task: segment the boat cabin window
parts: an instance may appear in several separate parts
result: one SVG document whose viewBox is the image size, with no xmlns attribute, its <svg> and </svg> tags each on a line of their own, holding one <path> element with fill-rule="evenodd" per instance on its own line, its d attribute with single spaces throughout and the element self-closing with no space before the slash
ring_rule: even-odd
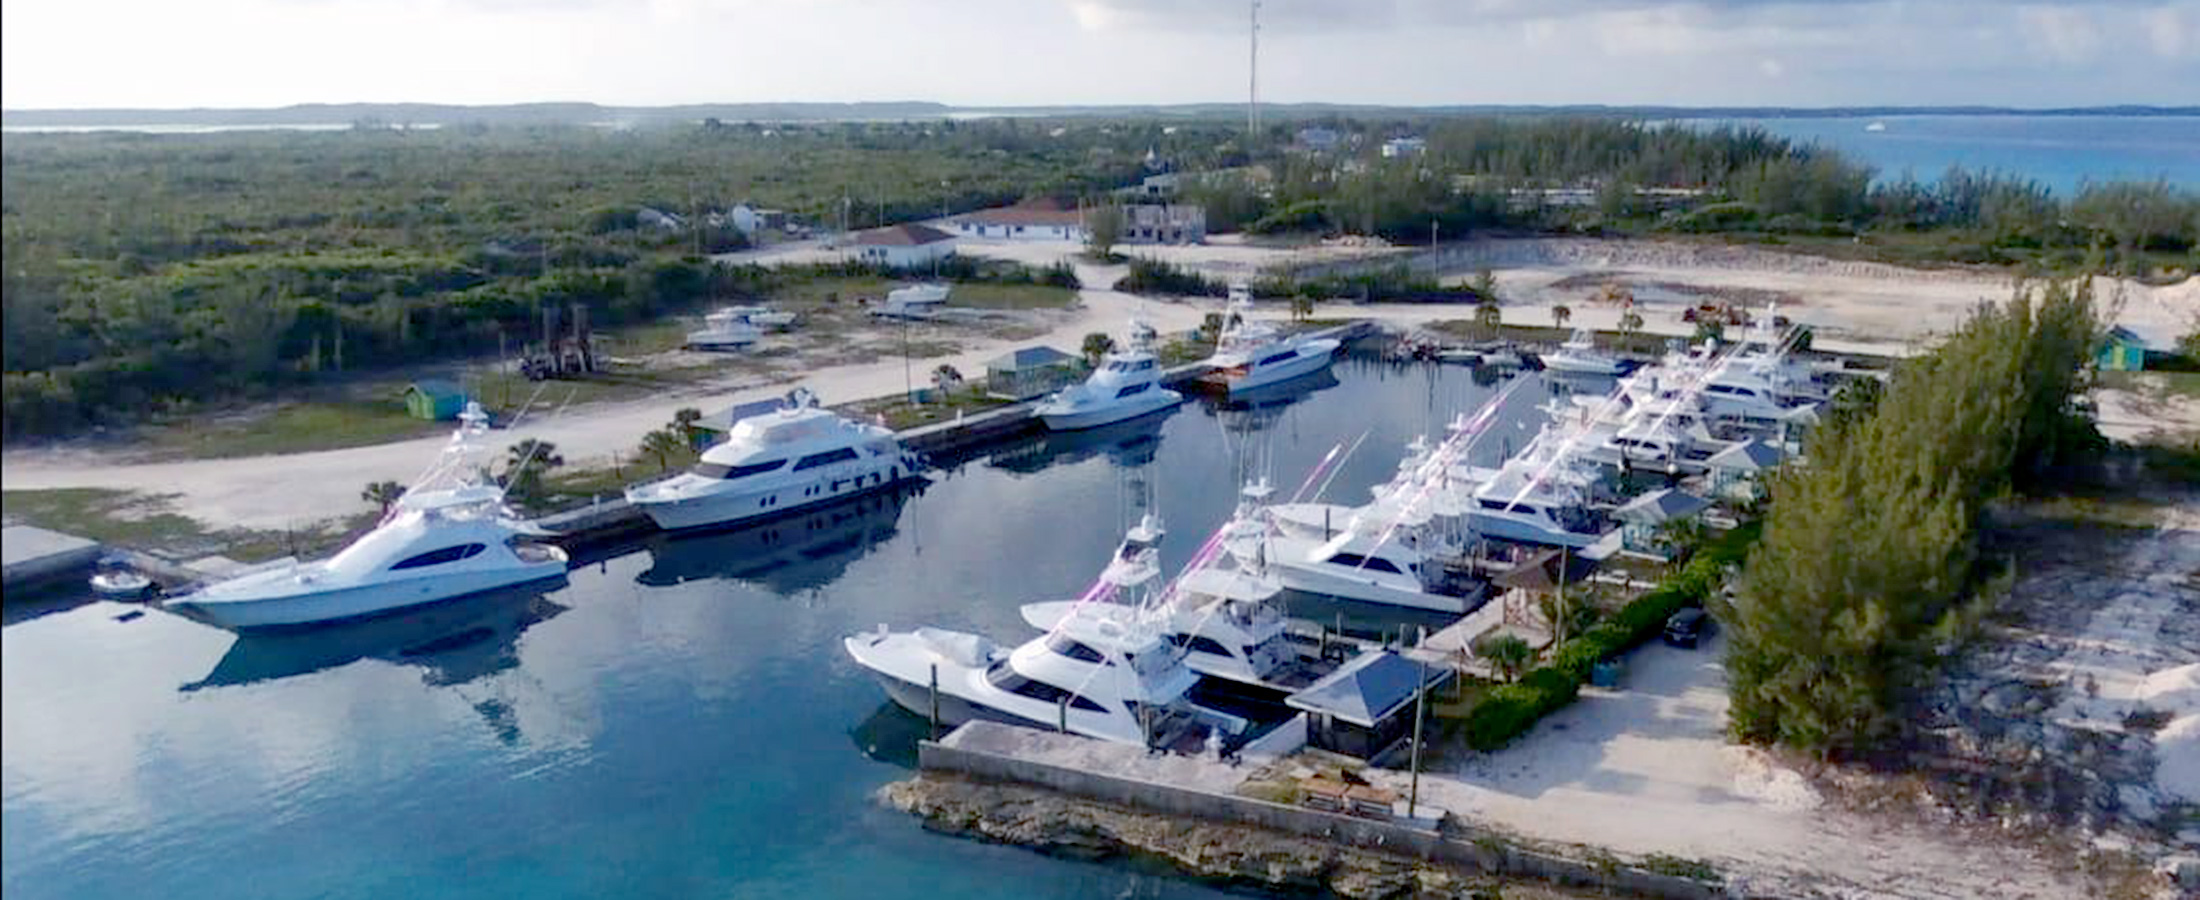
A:
<svg viewBox="0 0 2200 900">
<path fill-rule="evenodd" d="M 1536 513 L 1537 509 L 1534 505 L 1524 501 L 1518 502 L 1513 502 L 1505 500 L 1482 499 L 1478 502 L 1483 509 L 1493 511 L 1517 511 L 1523 514 L 1531 515 Z"/>
<path fill-rule="evenodd" d="M 988 679 L 995 687 L 1004 691 L 1047 703 L 1057 704 L 1067 697 L 1071 706 L 1078 709 L 1095 712 L 1106 712 L 1105 708 L 1096 702 L 1082 696 L 1047 683 L 1024 677 L 1005 664 L 993 670 Z"/>
<path fill-rule="evenodd" d="M 1178 634 L 1173 634 L 1169 636 L 1170 641 L 1180 647 L 1185 647 L 1192 651 L 1227 657 L 1232 655 L 1227 647 L 1212 639 L 1202 636 Z"/>
<path fill-rule="evenodd" d="M 806 456 L 797 462 L 794 467 L 795 472 L 824 465 L 856 459 L 858 455 L 854 449 L 844 447 L 832 451 Z"/>
<path fill-rule="evenodd" d="M 463 560 L 477 555 L 485 550 L 486 546 L 480 543 L 472 543 L 438 549 L 419 554 L 400 561 L 389 567 L 391 571 L 433 566 Z"/>
<path fill-rule="evenodd" d="M 1051 634 L 1046 639 L 1046 646 L 1055 653 L 1072 659 L 1090 663 L 1103 664 L 1112 664 L 1098 651 L 1065 635 L 1059 634 Z"/>
<path fill-rule="evenodd" d="M 1126 386 L 1120 389 L 1116 395 L 1118 399 L 1141 393 L 1152 388 L 1153 382 L 1142 382 L 1137 384 Z"/>
<path fill-rule="evenodd" d="M 1335 564 L 1355 568 L 1363 568 L 1374 571 L 1392 573 L 1400 573 L 1399 569 L 1391 562 L 1380 557 L 1372 557 L 1346 552 L 1338 552 L 1331 557 L 1329 561 Z"/>
<path fill-rule="evenodd" d="M 1264 357 L 1259 360 L 1255 365 L 1266 365 L 1280 362 L 1288 360 L 1299 355 L 1295 349 L 1291 349 Z"/>
<path fill-rule="evenodd" d="M 787 460 L 781 459 L 767 462 L 742 465 L 731 465 L 705 462 L 699 463 L 692 469 L 692 473 L 702 477 L 729 480 L 736 479 L 777 470 L 785 466 Z"/>
</svg>

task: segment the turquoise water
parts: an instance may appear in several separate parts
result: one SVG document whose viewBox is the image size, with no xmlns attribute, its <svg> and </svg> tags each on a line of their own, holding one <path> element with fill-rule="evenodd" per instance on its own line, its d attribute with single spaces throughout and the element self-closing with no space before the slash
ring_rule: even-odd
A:
<svg viewBox="0 0 2200 900">
<path fill-rule="evenodd" d="M 2014 173 L 2040 181 L 2062 196 L 2071 196 L 2084 181 L 2163 179 L 2200 189 L 2200 117 L 2032 116 L 1894 116 L 1882 118 L 1795 118 L 1740 120 L 1781 136 L 1830 146 L 1874 167 L 1882 179 L 1898 178 L 1907 171 L 1923 182 L 1934 180 L 1952 165 Z M 1872 122 L 1884 123 L 1885 131 L 1867 131 Z"/>
<path fill-rule="evenodd" d="M 1028 442 L 947 468 L 918 496 L 882 498 L 731 534 L 646 544 L 574 570 L 567 586 L 544 595 L 490 596 L 384 622 L 315 634 L 247 640 L 158 612 L 119 622 L 133 607 L 103 602 L 41 610 L 13 606 L 0 638 L 5 734 L 0 746 L 0 887 L 10 900 L 464 897 L 1181 898 L 1221 896 L 1200 886 L 1130 868 L 1077 863 L 932 834 L 868 798 L 883 783 L 905 777 L 922 721 L 896 710 L 839 650 L 840 637 L 884 623 L 976 629 L 1010 641 L 1028 636 L 1016 606 L 1082 590 L 1120 537 L 1135 479 L 1148 479 L 1172 530 L 1163 553 L 1176 566 L 1228 511 L 1244 457 L 1269 457 L 1287 492 L 1324 453 L 1365 433 L 1366 445 L 1343 465 L 1329 496 L 1356 503 L 1394 468 L 1402 443 L 1490 394 L 1466 370 L 1343 362 L 1335 380 L 1310 382 L 1250 411 L 1191 404 L 1164 419 L 1081 439 Z M 1524 410 L 1545 396 L 1537 381 L 1512 398 Z M 1396 624 L 1361 609 L 1361 628 Z"/>
</svg>

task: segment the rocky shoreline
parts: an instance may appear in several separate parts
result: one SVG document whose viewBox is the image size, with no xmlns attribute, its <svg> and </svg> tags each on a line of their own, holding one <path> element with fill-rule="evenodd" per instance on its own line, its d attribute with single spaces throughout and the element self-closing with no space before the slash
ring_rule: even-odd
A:
<svg viewBox="0 0 2200 900">
<path fill-rule="evenodd" d="M 1417 858 L 1293 836 L 1264 829 L 1140 812 L 1032 787 L 982 782 L 929 772 L 882 788 L 878 797 L 889 806 L 920 817 L 925 828 L 938 833 L 1028 848 L 1045 854 L 1089 861 L 1131 860 L 1163 863 L 1190 879 L 1219 886 L 1293 896 L 1342 897 L 1357 900 L 1493 900 L 1497 897 L 1561 899 L 1588 896 Z"/>
</svg>

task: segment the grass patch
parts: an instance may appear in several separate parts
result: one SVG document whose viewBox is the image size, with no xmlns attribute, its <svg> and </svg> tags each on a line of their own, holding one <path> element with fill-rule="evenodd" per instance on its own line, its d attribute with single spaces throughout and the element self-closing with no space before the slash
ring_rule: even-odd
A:
<svg viewBox="0 0 2200 900">
<path fill-rule="evenodd" d="M 883 413 L 888 427 L 898 431 L 953 420 L 960 415 L 972 414 L 1009 405 L 1012 401 L 991 397 L 972 390 L 963 390 L 940 401 L 916 405 L 900 397 L 882 398 L 834 407 L 839 411 L 853 418 L 869 420 Z"/>
<path fill-rule="evenodd" d="M 1642 861 L 1642 868 L 1654 873 L 1716 884 L 1722 882 L 1723 878 L 1717 868 L 1706 862 L 1662 854 L 1651 854 Z"/>
<path fill-rule="evenodd" d="M 950 295 L 950 305 L 981 309 L 1004 310 L 1058 309 L 1068 308 L 1076 299 L 1078 292 L 1065 288 L 1047 285 L 967 283 L 953 285 Z"/>
<path fill-rule="evenodd" d="M 6 491 L 0 498 L 8 522 L 27 524 L 92 539 L 107 545 L 153 552 L 179 559 L 218 553 L 249 563 L 291 555 L 308 556 L 331 550 L 376 515 L 370 512 L 330 529 L 306 532 L 256 531 L 247 529 L 209 530 L 200 522 L 169 509 L 171 496 L 94 488 Z"/>
<path fill-rule="evenodd" d="M 448 430 L 450 424 L 420 420 L 408 415 L 401 401 L 394 396 L 387 400 L 342 400 L 287 403 L 263 414 L 175 419 L 143 430 L 144 446 L 159 455 L 198 458 L 227 458 L 292 453 L 378 444 L 429 435 Z"/>
</svg>

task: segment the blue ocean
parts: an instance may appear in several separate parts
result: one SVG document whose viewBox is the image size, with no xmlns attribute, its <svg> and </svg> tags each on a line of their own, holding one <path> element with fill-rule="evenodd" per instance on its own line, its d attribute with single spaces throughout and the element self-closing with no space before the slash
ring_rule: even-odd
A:
<svg viewBox="0 0 2200 900">
<path fill-rule="evenodd" d="M 1881 118 L 1781 118 L 1720 121 L 1755 126 L 1786 138 L 1831 147 L 1875 168 L 1880 180 L 1895 179 L 1907 174 L 1929 182 L 1953 166 L 2015 174 L 2040 181 L 2060 196 L 2073 196 L 2084 182 L 2160 179 L 2200 190 L 2200 117 L 2046 116 L 2004 116 L 1893 116 Z"/>
</svg>

